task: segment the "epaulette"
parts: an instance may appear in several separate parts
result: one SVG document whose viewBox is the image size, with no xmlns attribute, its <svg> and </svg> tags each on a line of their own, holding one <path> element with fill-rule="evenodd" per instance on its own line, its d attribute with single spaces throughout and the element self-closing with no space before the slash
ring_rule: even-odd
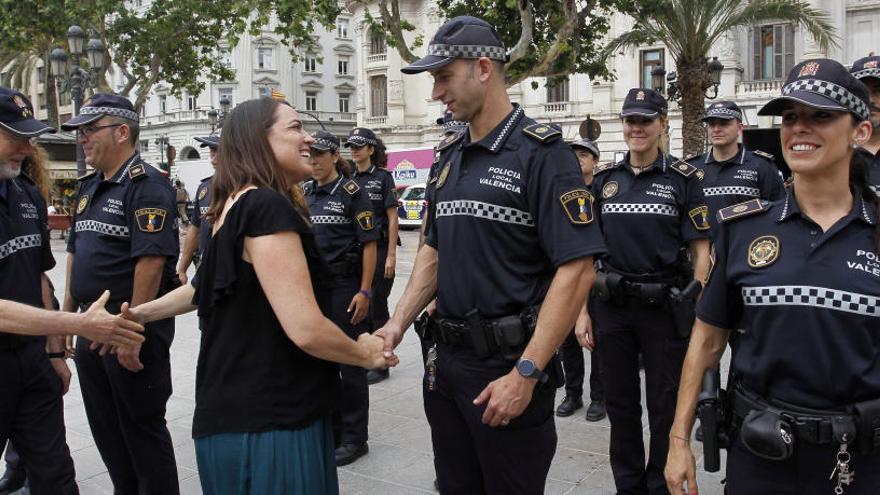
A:
<svg viewBox="0 0 880 495">
<path fill-rule="evenodd" d="M 129 169 L 128 174 L 130 179 L 134 180 L 138 180 L 147 176 L 147 173 L 143 164 L 142 163 L 138 163 L 132 165 Z"/>
<path fill-rule="evenodd" d="M 594 166 L 593 171 L 594 176 L 598 174 L 614 168 L 616 164 L 613 162 L 607 162 L 603 164 L 598 164 Z"/>
<path fill-rule="evenodd" d="M 701 158 L 706 154 L 704 153 L 697 153 L 684 158 L 684 162 L 685 161 L 691 162 L 689 161 L 696 159 Z"/>
<path fill-rule="evenodd" d="M 343 188 L 349 195 L 354 196 L 360 189 L 359 185 L 353 180 L 349 179 L 344 185 L 343 183 Z"/>
<path fill-rule="evenodd" d="M 314 187 L 314 179 L 309 179 L 301 183 L 301 188 L 304 194 L 306 195 L 310 194 Z"/>
<path fill-rule="evenodd" d="M 561 136 L 562 132 L 554 126 L 547 124 L 534 124 L 523 128 L 523 133 L 542 143 L 546 142 L 557 136 Z"/>
<path fill-rule="evenodd" d="M 694 166 L 690 164 L 683 160 L 679 160 L 671 165 L 672 169 L 685 176 L 685 177 L 689 177 L 699 170 Z"/>
<path fill-rule="evenodd" d="M 200 179 L 200 182 L 203 182 L 211 180 L 213 177 L 213 175 Z"/>
<path fill-rule="evenodd" d="M 771 154 L 761 150 L 752 150 L 752 153 L 759 156 L 764 158 L 772 162 L 775 162 L 775 156 Z"/>
<path fill-rule="evenodd" d="M 753 199 L 738 204 L 722 208 L 718 211 L 716 216 L 719 223 L 726 222 L 735 219 L 753 215 L 767 210 L 767 206 L 771 203 L 770 202 L 758 199 Z"/>
<path fill-rule="evenodd" d="M 437 152 L 442 151 L 452 146 L 456 142 L 460 140 L 464 135 L 467 130 L 463 128 L 463 130 L 453 133 L 447 135 L 444 139 L 440 141 L 436 147 Z"/>
<path fill-rule="evenodd" d="M 87 173 L 77 178 L 78 181 L 83 181 L 87 179 L 92 177 L 96 173 L 96 169 L 92 171 Z"/>
</svg>

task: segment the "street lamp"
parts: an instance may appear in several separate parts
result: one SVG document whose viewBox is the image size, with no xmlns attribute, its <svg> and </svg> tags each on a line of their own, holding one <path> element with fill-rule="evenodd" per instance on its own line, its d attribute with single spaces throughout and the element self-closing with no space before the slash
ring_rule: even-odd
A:
<svg viewBox="0 0 880 495">
<path fill-rule="evenodd" d="M 718 90 L 720 83 L 721 74 L 724 68 L 723 64 L 719 61 L 718 61 L 717 57 L 713 57 L 711 61 L 709 62 L 707 67 L 709 72 L 710 79 L 714 93 L 712 97 L 707 96 L 707 98 L 712 99 L 716 98 L 718 95 Z"/>
<path fill-rule="evenodd" d="M 665 69 L 662 65 L 658 65 L 653 68 L 651 72 L 652 80 L 652 88 L 656 91 L 662 94 L 664 91 L 664 77 L 666 73 Z"/>
<path fill-rule="evenodd" d="M 710 99 L 714 99 L 718 97 L 718 91 L 722 72 L 724 68 L 723 64 L 715 57 L 710 60 L 705 67 L 709 77 L 709 86 L 706 90 L 712 89 L 712 95 L 704 94 L 705 98 Z M 678 100 L 681 96 L 677 75 L 676 71 L 672 71 L 666 74 L 667 88 L 667 99 L 671 101 Z M 661 66 L 657 66 L 652 72 L 652 82 L 655 88 L 659 85 L 658 80 L 665 71 Z"/>
<path fill-rule="evenodd" d="M 85 32 L 81 27 L 74 25 L 68 29 L 67 35 L 72 64 L 68 69 L 68 55 L 61 47 L 56 47 L 50 54 L 50 63 L 52 75 L 62 82 L 61 92 L 69 91 L 72 100 L 74 104 L 74 116 L 78 115 L 83 102 L 84 89 L 97 87 L 98 75 L 103 67 L 105 47 L 104 43 L 97 37 L 92 38 L 84 48 L 86 36 Z M 77 140 L 76 150 L 77 160 L 77 176 L 83 176 L 86 171 L 85 160 L 81 145 Z M 89 68 L 85 69 L 80 66 L 81 57 L 85 51 L 89 64 Z"/>
<path fill-rule="evenodd" d="M 220 96 L 219 104 L 221 108 L 219 112 L 212 107 L 207 114 L 211 128 L 212 133 L 218 128 L 222 128 L 223 123 L 227 114 L 228 114 L 231 104 L 230 98 L 225 94 Z"/>
<path fill-rule="evenodd" d="M 159 146 L 160 156 L 160 160 L 159 165 L 160 169 L 168 171 L 170 170 L 170 166 L 167 165 L 166 147 L 169 143 L 168 137 L 166 135 L 162 135 L 154 140 L 155 144 Z"/>
</svg>

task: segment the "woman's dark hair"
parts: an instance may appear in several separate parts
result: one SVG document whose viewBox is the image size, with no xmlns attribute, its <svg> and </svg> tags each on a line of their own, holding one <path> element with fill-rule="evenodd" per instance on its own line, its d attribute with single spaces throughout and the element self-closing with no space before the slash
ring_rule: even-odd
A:
<svg viewBox="0 0 880 495">
<path fill-rule="evenodd" d="M 871 163 L 871 158 L 867 151 L 861 149 L 857 149 L 852 152 L 850 163 L 850 167 L 849 180 L 851 188 L 859 192 L 864 201 L 872 203 L 875 207 L 877 214 L 880 215 L 880 200 L 875 192 L 869 185 L 868 171 Z M 880 255 L 880 223 L 879 221 L 874 230 L 875 253 Z"/>
<path fill-rule="evenodd" d="M 26 157 L 22 164 L 21 172 L 32 180 L 45 201 L 49 202 L 49 182 L 48 165 L 49 159 L 47 151 L 41 146 L 35 143 L 31 145 L 32 147 L 32 154 Z"/>
<path fill-rule="evenodd" d="M 352 166 L 348 161 L 341 157 L 341 155 L 337 155 L 337 158 L 334 165 L 337 172 L 341 175 L 347 178 L 350 178 L 352 174 Z"/>
<path fill-rule="evenodd" d="M 223 210 L 225 202 L 230 195 L 250 184 L 260 188 L 272 189 L 289 198 L 299 213 L 308 222 L 308 209 L 301 189 L 298 184 L 287 184 L 282 175 L 278 170 L 274 154 L 268 139 L 269 128 L 276 122 L 276 112 L 279 106 L 288 103 L 268 98 L 262 98 L 247 101 L 236 106 L 226 118 L 223 127 L 223 136 L 218 151 L 218 165 L 211 183 L 211 204 L 205 218 L 214 223 Z"/>
<path fill-rule="evenodd" d="M 374 151 L 371 157 L 371 164 L 377 166 L 381 168 L 387 168 L 387 160 L 386 147 L 381 139 L 376 137 L 377 144 L 373 146 Z"/>
</svg>

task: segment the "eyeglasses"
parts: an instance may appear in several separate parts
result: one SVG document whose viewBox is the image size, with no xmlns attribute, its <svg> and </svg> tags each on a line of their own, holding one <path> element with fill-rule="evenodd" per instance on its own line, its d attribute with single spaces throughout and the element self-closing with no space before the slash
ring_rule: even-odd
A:
<svg viewBox="0 0 880 495">
<path fill-rule="evenodd" d="M 100 130 L 107 128 L 112 128 L 121 126 L 126 124 L 116 123 L 118 124 L 113 124 L 98 126 L 80 127 L 78 130 L 79 134 L 85 137 L 88 137 L 94 134 Z"/>
</svg>

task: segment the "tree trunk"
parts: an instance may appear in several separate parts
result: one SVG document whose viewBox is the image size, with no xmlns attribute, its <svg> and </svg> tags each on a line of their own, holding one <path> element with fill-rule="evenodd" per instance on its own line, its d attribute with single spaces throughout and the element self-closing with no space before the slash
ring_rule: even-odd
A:
<svg viewBox="0 0 880 495">
<path fill-rule="evenodd" d="M 43 50 L 44 70 L 44 77 L 42 82 L 45 88 L 44 95 L 47 112 L 47 124 L 53 127 L 60 126 L 58 103 L 55 79 L 51 73 L 49 53 L 51 46 L 47 49 Z"/>
<path fill-rule="evenodd" d="M 683 157 L 688 157 L 705 151 L 705 130 L 701 120 L 705 114 L 704 107 L 705 90 L 708 77 L 705 59 L 699 58 L 695 60 L 680 59 L 676 64 L 678 72 L 677 84 L 680 92 L 679 106 L 681 111 L 682 119 Z"/>
</svg>

